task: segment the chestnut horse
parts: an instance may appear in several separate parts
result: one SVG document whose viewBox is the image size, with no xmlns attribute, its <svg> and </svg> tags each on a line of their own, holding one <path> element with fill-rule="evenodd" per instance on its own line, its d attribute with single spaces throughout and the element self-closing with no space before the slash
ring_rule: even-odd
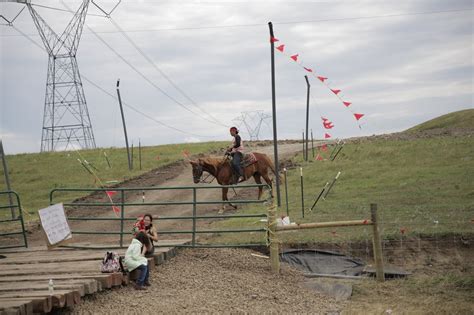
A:
<svg viewBox="0 0 474 315">
<path fill-rule="evenodd" d="M 190 161 L 192 169 L 194 183 L 198 183 L 201 181 L 201 177 L 204 171 L 207 172 L 216 178 L 219 185 L 232 185 L 234 182 L 234 173 L 231 165 L 231 161 L 227 157 L 221 158 L 205 157 L 207 158 L 200 158 L 194 161 Z M 262 184 L 261 176 L 269 186 L 272 187 L 272 182 L 269 176 L 269 169 L 275 174 L 273 163 L 267 155 L 254 152 L 256 162 L 243 168 L 243 173 L 246 180 L 253 176 L 254 179 L 257 184 Z M 222 201 L 228 201 L 227 195 L 229 187 L 222 187 Z M 258 187 L 258 199 L 261 198 L 263 187 Z M 225 209 L 225 204 L 224 202 L 221 212 Z M 230 204 L 235 210 L 236 205 Z"/>
</svg>

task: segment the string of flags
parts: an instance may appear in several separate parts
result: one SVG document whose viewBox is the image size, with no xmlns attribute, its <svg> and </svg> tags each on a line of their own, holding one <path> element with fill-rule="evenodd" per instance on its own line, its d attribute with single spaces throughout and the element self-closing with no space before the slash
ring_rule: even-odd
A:
<svg viewBox="0 0 474 315">
<path fill-rule="evenodd" d="M 361 129 L 360 119 L 364 117 L 364 114 L 355 112 L 352 109 L 352 102 L 344 100 L 341 96 L 341 89 L 336 89 L 331 87 L 328 82 L 327 82 L 329 78 L 317 73 L 314 69 L 306 66 L 299 60 L 299 54 L 286 54 L 287 49 L 285 44 L 280 44 L 274 48 L 281 53 L 286 55 L 301 68 L 319 81 L 336 96 L 346 109 L 350 111 L 355 119 L 358 125 L 359 129 Z M 321 116 L 323 128 L 328 131 L 335 127 L 334 123 L 325 117 Z M 315 156 L 315 160 L 321 161 L 324 160 L 320 153 Z M 325 144 L 317 147 L 323 151 L 327 151 L 327 145 Z M 329 139 L 333 136 L 327 132 L 324 133 L 324 139 Z M 279 42 L 279 38 L 271 37 L 270 42 L 274 43 Z"/>
<path fill-rule="evenodd" d="M 321 75 L 322 74 L 317 74 L 315 70 L 311 68 L 305 66 L 300 62 L 299 58 L 299 54 L 287 54 L 285 44 L 281 44 L 275 47 L 275 49 L 284 54 L 287 55 L 299 66 L 315 78 L 317 79 L 324 85 L 337 97 L 347 110 L 351 112 L 361 130 L 361 125 L 359 121 L 365 114 L 354 112 L 351 107 L 352 103 L 343 99 L 340 94 L 342 90 L 333 88 L 326 82 L 329 78 Z M 279 42 L 279 39 L 271 36 L 270 40 L 272 43 Z M 327 129 L 331 129 L 333 127 L 329 128 L 323 126 Z"/>
</svg>

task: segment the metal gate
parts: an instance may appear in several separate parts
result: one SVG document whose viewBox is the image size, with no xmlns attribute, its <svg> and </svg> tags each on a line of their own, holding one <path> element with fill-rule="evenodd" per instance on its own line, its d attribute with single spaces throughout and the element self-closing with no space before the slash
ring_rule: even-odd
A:
<svg viewBox="0 0 474 315">
<path fill-rule="evenodd" d="M 0 249 L 13 248 L 24 247 L 28 247 L 26 232 L 24 224 L 22 209 L 19 195 L 14 191 L 0 191 L 0 224 L 1 228 L 0 231 L 6 231 L 0 234 L 0 239 L 6 240 L 5 245 L 0 244 Z M 16 235 L 22 235 L 22 244 L 7 244 L 13 241 L 7 237 L 15 236 Z M 3 201 L 5 197 L 8 199 L 8 205 L 7 202 Z M 7 214 L 10 210 L 12 214 Z M 18 210 L 18 215 L 16 214 L 16 210 Z M 8 220 L 7 217 L 11 217 Z M 17 240 L 13 240 L 14 243 Z"/>
<path fill-rule="evenodd" d="M 81 188 L 58 188 L 50 191 L 50 205 L 56 203 L 60 200 L 64 200 L 64 194 L 72 192 L 82 192 L 86 194 L 96 194 L 96 198 L 108 199 L 108 202 L 85 202 L 78 200 L 74 202 L 67 202 L 63 203 L 66 210 L 73 207 L 80 216 L 67 216 L 68 221 L 90 221 L 119 222 L 118 230 L 110 231 L 71 230 L 73 235 L 118 235 L 118 244 L 113 246 L 106 246 L 110 248 L 122 248 L 129 245 L 124 243 L 124 235 L 131 235 L 131 222 L 136 220 L 137 216 L 127 216 L 127 207 L 140 207 L 182 205 L 190 205 L 191 215 L 175 216 L 162 216 L 157 212 L 150 211 L 153 216 L 158 216 L 155 220 L 175 220 L 192 221 L 192 229 L 178 230 L 158 231 L 158 235 L 183 234 L 191 234 L 191 240 L 189 244 L 181 245 L 175 247 L 244 247 L 261 246 L 266 244 L 266 226 L 260 228 L 252 227 L 237 229 L 222 229 L 216 230 L 198 229 L 196 220 L 209 220 L 239 218 L 258 218 L 266 222 L 267 218 L 266 204 L 271 201 L 271 190 L 268 185 L 260 184 L 252 184 L 254 185 L 206 186 L 158 187 L 116 188 L 85 189 Z M 224 186 L 234 190 L 263 187 L 269 195 L 264 199 L 234 200 L 225 202 L 218 200 L 198 201 L 198 192 L 202 190 L 215 189 L 221 190 Z M 262 242 L 246 244 L 204 244 L 198 243 L 197 234 L 214 234 L 216 233 L 262 233 Z M 258 205 L 262 213 L 243 214 L 199 215 L 197 207 L 201 205 L 219 205 L 224 203 L 229 204 L 249 204 Z M 190 191 L 191 199 L 183 201 L 181 200 L 146 202 L 144 197 L 141 202 L 137 202 L 141 194 L 152 191 L 166 191 L 169 190 L 181 190 Z M 97 207 L 109 207 L 116 210 L 116 217 L 89 216 L 88 212 Z M 135 201 L 129 201 L 126 199 L 134 199 L 127 196 L 134 193 Z M 73 247 L 84 247 L 75 245 L 69 245 Z M 87 248 L 94 248 L 94 246 L 87 246 Z M 114 198 L 109 197 L 113 194 Z"/>
</svg>

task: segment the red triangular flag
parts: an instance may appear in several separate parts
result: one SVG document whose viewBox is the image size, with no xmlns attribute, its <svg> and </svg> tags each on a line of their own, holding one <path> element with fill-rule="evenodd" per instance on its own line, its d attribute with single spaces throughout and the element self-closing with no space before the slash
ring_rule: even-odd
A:
<svg viewBox="0 0 474 315">
<path fill-rule="evenodd" d="M 112 206 L 114 213 L 119 214 L 121 210 L 120 209 L 120 208 L 116 206 Z"/>
<path fill-rule="evenodd" d="M 326 151 L 327 151 L 327 146 L 328 145 L 325 144 L 321 145 L 320 149 L 321 147 L 321 150 Z"/>
<path fill-rule="evenodd" d="M 348 107 L 353 103 L 349 102 L 345 102 L 344 100 L 343 104 L 347 107 Z"/>
<path fill-rule="evenodd" d="M 361 119 L 364 115 L 365 114 L 361 114 L 355 113 L 354 115 L 357 121 Z"/>
<path fill-rule="evenodd" d="M 290 58 L 294 60 L 296 62 L 298 58 L 299 54 L 294 54 L 296 55 L 292 55 Z"/>
<path fill-rule="evenodd" d="M 328 119 L 324 117 L 321 116 L 321 118 L 324 122 L 328 121 Z"/>
<path fill-rule="evenodd" d="M 324 137 L 326 138 L 324 139 L 331 138 L 331 135 L 327 133 L 326 132 Z"/>
<path fill-rule="evenodd" d="M 319 161 L 323 160 L 324 159 L 320 156 L 319 152 L 315 158 L 315 159 Z"/>
<path fill-rule="evenodd" d="M 282 52 L 284 51 L 284 49 L 285 45 L 283 44 L 275 48 L 278 50 Z"/>
<path fill-rule="evenodd" d="M 323 82 L 329 78 L 326 77 L 318 76 L 317 78 L 322 82 Z"/>
<path fill-rule="evenodd" d="M 322 123 L 324 124 L 323 125 L 325 129 L 331 129 L 335 126 L 331 123 L 333 122 L 326 121 Z"/>
<path fill-rule="evenodd" d="M 113 196 L 118 192 L 116 191 L 106 191 L 106 194 L 109 195 L 107 196 L 111 198 Z"/>
<path fill-rule="evenodd" d="M 270 40 L 271 44 L 272 43 L 279 41 L 277 38 L 273 37 L 271 37 Z"/>
<path fill-rule="evenodd" d="M 311 72 L 313 72 L 313 70 L 309 68 L 303 67 L 306 71 Z"/>
<path fill-rule="evenodd" d="M 332 92 L 337 95 L 340 91 L 341 93 L 341 90 L 333 89 L 331 89 Z"/>
</svg>

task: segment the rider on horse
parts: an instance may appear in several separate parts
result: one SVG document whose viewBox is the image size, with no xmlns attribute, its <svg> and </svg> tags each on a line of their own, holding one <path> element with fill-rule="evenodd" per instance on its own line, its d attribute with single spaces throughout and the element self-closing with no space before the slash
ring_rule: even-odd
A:
<svg viewBox="0 0 474 315">
<path fill-rule="evenodd" d="M 235 174 L 239 175 L 236 182 L 241 182 L 245 180 L 245 176 L 243 172 L 243 170 L 241 166 L 241 162 L 243 158 L 243 143 L 236 127 L 231 127 L 230 130 L 230 134 L 234 137 L 233 141 L 232 146 L 227 149 L 227 153 L 229 153 L 232 157 L 232 166 L 234 170 Z"/>
</svg>

